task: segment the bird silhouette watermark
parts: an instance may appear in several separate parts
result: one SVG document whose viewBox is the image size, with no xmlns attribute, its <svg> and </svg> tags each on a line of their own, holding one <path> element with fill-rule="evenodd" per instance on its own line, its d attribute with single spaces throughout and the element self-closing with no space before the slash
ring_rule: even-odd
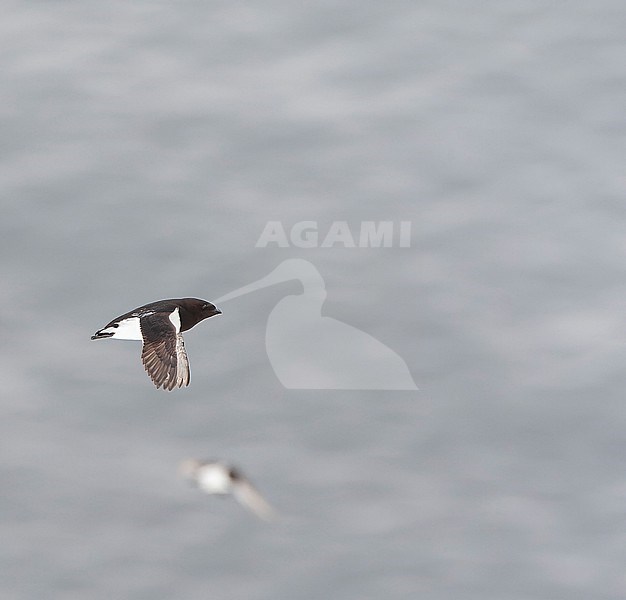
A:
<svg viewBox="0 0 626 600">
<path fill-rule="evenodd" d="M 317 268 L 308 260 L 291 258 L 283 261 L 265 277 L 222 296 L 215 302 L 221 304 L 269 286 L 292 280 L 300 281 L 303 293 L 288 295 L 281 299 L 271 311 L 267 320 L 265 341 L 268 359 L 279 381 L 287 389 L 398 390 L 417 390 L 416 385 L 405 361 L 399 354 L 365 331 L 333 318 L 322 315 L 322 307 L 327 296 L 324 280 Z"/>
</svg>

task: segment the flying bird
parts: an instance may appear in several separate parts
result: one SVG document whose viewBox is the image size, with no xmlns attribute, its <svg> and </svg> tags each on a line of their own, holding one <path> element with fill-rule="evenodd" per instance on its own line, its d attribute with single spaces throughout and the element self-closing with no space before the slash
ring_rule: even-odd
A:
<svg viewBox="0 0 626 600">
<path fill-rule="evenodd" d="M 180 464 L 180 473 L 200 489 L 208 494 L 225 495 L 232 494 L 239 503 L 248 509 L 261 519 L 268 521 L 275 517 L 275 511 L 246 477 L 235 467 L 220 461 L 209 460 L 187 459 Z"/>
<path fill-rule="evenodd" d="M 108 338 L 144 341 L 141 356 L 145 370 L 157 388 L 170 391 L 175 388 L 189 385 L 190 378 L 189 361 L 185 350 L 182 332 L 187 331 L 203 320 L 222 313 L 211 303 L 197 298 L 183 298 L 156 301 L 137 308 L 114 319 L 92 336 L 91 340 Z"/>
</svg>

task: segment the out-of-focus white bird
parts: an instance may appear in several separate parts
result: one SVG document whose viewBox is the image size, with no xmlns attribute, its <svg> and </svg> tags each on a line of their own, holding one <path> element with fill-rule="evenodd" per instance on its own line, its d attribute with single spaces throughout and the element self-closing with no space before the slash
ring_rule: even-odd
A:
<svg viewBox="0 0 626 600">
<path fill-rule="evenodd" d="M 182 475 L 207 494 L 224 495 L 232 494 L 238 502 L 262 519 L 268 521 L 273 519 L 276 515 L 274 510 L 247 478 L 243 475 L 239 469 L 222 461 L 210 460 L 187 459 L 181 462 L 179 470 Z"/>
</svg>

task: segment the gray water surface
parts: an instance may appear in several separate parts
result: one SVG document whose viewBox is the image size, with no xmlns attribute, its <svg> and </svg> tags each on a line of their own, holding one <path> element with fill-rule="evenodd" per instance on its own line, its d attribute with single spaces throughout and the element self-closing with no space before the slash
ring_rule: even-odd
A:
<svg viewBox="0 0 626 600">
<path fill-rule="evenodd" d="M 625 49 L 626 14 L 621 2 L 320 2 L 303 5 L 277 0 L 261 2 L 5 2 L 0 28 L 1 209 L 0 414 L 0 596 L 12 600 L 118 599 L 377 600 L 600 600 L 626 597 L 626 410 L 623 399 L 626 360 Z M 288 258 L 303 258 L 316 266 L 326 283 L 324 314 L 363 330 L 404 358 L 419 391 L 285 390 L 271 368 L 264 345 L 267 316 L 284 296 L 301 292 L 298 282 L 286 282 L 226 303 L 222 314 L 185 334 L 192 372 L 191 387 L 168 394 L 154 389 L 140 366 L 138 342 L 90 341 L 90 335 L 114 317 L 150 300 L 186 296 L 215 299 L 264 275 Z M 280 221 L 287 230 L 302 220 L 317 221 L 322 236 L 335 221 L 346 221 L 356 233 L 362 221 L 412 222 L 411 248 L 261 248 L 254 246 L 268 221 Z M 187 456 L 222 457 L 239 464 L 283 515 L 273 526 L 258 522 L 232 500 L 207 497 L 188 487 L 175 470 Z"/>
</svg>

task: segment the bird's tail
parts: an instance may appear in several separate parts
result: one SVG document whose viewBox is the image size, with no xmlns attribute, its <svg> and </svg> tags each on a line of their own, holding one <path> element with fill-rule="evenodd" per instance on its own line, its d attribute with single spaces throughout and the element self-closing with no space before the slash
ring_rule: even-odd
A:
<svg viewBox="0 0 626 600">
<path fill-rule="evenodd" d="M 91 336 L 91 340 L 102 339 L 112 337 L 114 333 L 110 331 L 106 331 L 103 329 L 95 332 L 95 334 Z"/>
</svg>

